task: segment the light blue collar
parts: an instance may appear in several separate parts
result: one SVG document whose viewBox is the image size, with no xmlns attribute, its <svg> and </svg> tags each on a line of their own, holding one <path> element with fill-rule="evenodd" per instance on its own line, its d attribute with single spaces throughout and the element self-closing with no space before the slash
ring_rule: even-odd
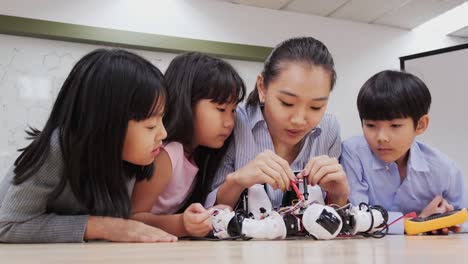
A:
<svg viewBox="0 0 468 264">
<path fill-rule="evenodd" d="M 424 158 L 424 155 L 419 146 L 417 142 L 418 141 L 414 141 L 409 151 L 409 157 L 407 167 L 414 171 L 427 172 L 429 171 L 428 161 Z M 377 158 L 377 157 L 374 153 L 373 156 L 373 169 L 376 170 L 386 169 L 389 165 L 394 163 L 395 162 L 389 163 L 385 162 Z"/>
</svg>

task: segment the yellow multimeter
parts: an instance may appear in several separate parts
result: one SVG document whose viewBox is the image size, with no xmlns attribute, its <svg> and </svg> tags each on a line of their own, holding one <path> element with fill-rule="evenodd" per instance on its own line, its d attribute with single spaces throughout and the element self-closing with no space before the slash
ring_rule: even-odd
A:
<svg viewBox="0 0 468 264">
<path fill-rule="evenodd" d="M 419 217 L 411 219 L 405 219 L 404 227 L 406 234 L 410 235 L 414 235 L 426 232 L 440 229 L 445 228 L 464 223 L 468 217 L 468 213 L 466 208 L 463 208 L 440 214 L 436 214 L 423 218 Z"/>
</svg>

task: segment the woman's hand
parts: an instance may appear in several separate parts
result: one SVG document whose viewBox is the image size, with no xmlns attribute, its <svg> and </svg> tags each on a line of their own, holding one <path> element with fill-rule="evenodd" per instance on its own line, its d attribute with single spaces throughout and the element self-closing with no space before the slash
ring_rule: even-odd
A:
<svg viewBox="0 0 468 264">
<path fill-rule="evenodd" d="M 327 191 L 330 203 L 340 205 L 344 205 L 347 203 L 348 197 L 350 191 L 346 175 L 342 167 L 336 158 L 325 155 L 314 157 L 309 160 L 309 161 L 302 172 L 298 174 L 298 178 L 307 177 L 309 182 L 312 186 L 317 184 L 325 191 Z"/>
<path fill-rule="evenodd" d="M 287 161 L 280 157 L 270 150 L 266 150 L 256 156 L 256 158 L 240 169 L 228 176 L 234 181 L 244 188 L 248 188 L 255 184 L 261 184 L 266 183 L 270 185 L 275 189 L 280 189 L 284 191 L 288 190 L 290 185 L 290 180 L 296 180 L 296 179 Z"/>
</svg>

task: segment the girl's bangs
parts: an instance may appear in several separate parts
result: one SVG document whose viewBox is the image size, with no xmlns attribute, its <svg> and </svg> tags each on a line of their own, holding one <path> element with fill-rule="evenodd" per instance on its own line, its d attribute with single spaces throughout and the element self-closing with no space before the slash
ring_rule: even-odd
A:
<svg viewBox="0 0 468 264">
<path fill-rule="evenodd" d="M 139 77 L 133 85 L 135 88 L 135 92 L 132 98 L 131 102 L 131 106 L 130 113 L 131 119 L 138 121 L 147 119 L 151 117 L 155 113 L 160 113 L 164 111 L 166 98 L 167 97 L 166 92 L 164 85 L 156 73 L 152 72 L 151 70 L 147 70 L 147 72 L 139 75 Z"/>
<path fill-rule="evenodd" d="M 214 102 L 221 104 L 228 103 L 232 103 L 236 104 L 244 100 L 245 94 L 245 86 L 242 80 L 238 75 L 233 72 L 229 74 L 219 74 L 215 75 L 206 83 L 208 91 L 207 92 L 205 98 L 210 99 Z"/>
</svg>

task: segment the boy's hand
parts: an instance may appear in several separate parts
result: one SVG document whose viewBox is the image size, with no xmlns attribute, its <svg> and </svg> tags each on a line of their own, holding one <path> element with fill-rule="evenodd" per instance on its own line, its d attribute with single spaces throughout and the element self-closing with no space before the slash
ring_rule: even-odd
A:
<svg viewBox="0 0 468 264">
<path fill-rule="evenodd" d="M 444 213 L 450 211 L 454 210 L 453 206 L 448 203 L 442 196 L 438 195 L 423 209 L 423 211 L 418 216 L 424 218 L 434 214 Z"/>
<path fill-rule="evenodd" d="M 350 191 L 346 175 L 342 167 L 336 158 L 333 158 L 326 155 L 312 157 L 303 170 L 298 176 L 299 178 L 308 177 L 309 184 L 314 185 L 318 184 L 323 190 L 327 191 L 329 197 L 330 203 L 341 205 L 346 205 L 348 197 Z"/>
<path fill-rule="evenodd" d="M 419 215 L 419 217 L 427 217 L 431 215 L 436 214 L 448 212 L 454 210 L 454 207 L 445 200 L 442 196 L 438 195 L 427 205 Z M 448 235 L 449 231 L 451 231 L 457 233 L 461 232 L 461 227 L 459 226 L 452 226 L 452 227 L 435 230 L 428 232 L 428 234 L 437 235 Z"/>
<path fill-rule="evenodd" d="M 199 237 L 203 237 L 207 235 L 212 230 L 212 226 L 211 222 L 210 217 L 214 210 L 214 209 L 210 208 L 209 210 L 205 209 L 201 204 L 197 203 L 191 205 L 183 212 L 183 223 L 186 230 L 191 236 Z"/>
</svg>

